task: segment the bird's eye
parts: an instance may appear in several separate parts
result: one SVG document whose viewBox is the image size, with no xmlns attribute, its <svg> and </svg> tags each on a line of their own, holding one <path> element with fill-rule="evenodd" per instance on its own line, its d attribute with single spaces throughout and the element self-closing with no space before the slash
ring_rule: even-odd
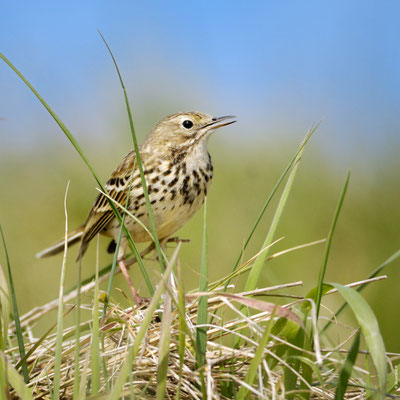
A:
<svg viewBox="0 0 400 400">
<path fill-rule="evenodd" d="M 190 120 L 184 120 L 182 124 L 182 126 L 186 129 L 191 129 L 193 126 L 193 122 Z"/>
</svg>

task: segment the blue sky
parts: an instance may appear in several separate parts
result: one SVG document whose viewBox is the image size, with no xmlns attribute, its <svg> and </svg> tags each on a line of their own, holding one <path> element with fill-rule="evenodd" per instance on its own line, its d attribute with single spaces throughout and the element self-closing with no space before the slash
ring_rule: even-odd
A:
<svg viewBox="0 0 400 400">
<path fill-rule="evenodd" d="M 321 145 L 329 150 L 331 146 L 353 154 L 365 149 L 378 152 L 399 144 L 400 112 L 400 23 L 400 3 L 393 1 L 254 1 L 250 2 L 212 1 L 197 2 L 163 1 L 142 2 L 131 1 L 3 2 L 0 17 L 0 50 L 24 73 L 78 137 L 105 138 L 115 129 L 125 112 L 120 89 L 111 61 L 97 33 L 97 27 L 102 31 L 114 51 L 125 79 L 139 128 L 146 130 L 167 114 L 183 110 L 195 109 L 215 114 L 237 114 L 239 123 L 232 127 L 234 140 L 273 140 L 283 138 L 301 137 L 313 122 L 323 119 Z M 33 148 L 44 143 L 55 135 L 57 128 L 40 105 L 4 63 L 0 63 L 0 136 L 7 146 Z"/>
</svg>

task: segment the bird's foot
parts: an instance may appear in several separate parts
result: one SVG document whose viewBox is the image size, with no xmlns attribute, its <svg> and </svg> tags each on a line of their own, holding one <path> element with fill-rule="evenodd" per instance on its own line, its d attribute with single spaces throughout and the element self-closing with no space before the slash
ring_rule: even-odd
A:
<svg viewBox="0 0 400 400">
<path fill-rule="evenodd" d="M 138 309 L 139 308 L 147 308 L 149 305 L 151 301 L 151 298 L 145 297 L 143 297 L 137 294 L 136 298 L 135 303 Z"/>
<path fill-rule="evenodd" d="M 176 243 L 181 242 L 186 243 L 190 242 L 190 239 L 182 239 L 178 237 L 172 237 L 167 240 L 167 243 L 173 242 Z"/>
</svg>

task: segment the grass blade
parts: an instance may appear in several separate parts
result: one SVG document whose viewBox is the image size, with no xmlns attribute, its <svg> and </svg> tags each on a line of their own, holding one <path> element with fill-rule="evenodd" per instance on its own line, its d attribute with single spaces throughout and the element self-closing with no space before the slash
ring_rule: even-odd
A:
<svg viewBox="0 0 400 400">
<path fill-rule="evenodd" d="M 325 275 L 328 260 L 333 236 L 337 222 L 343 203 L 346 193 L 348 185 L 350 178 L 350 171 L 349 171 L 346 178 L 337 206 L 332 223 L 327 239 L 322 263 L 318 278 L 316 300 L 316 309 L 317 317 L 318 319 L 323 290 L 323 282 Z"/>
<path fill-rule="evenodd" d="M 67 247 L 68 237 L 68 223 L 67 202 L 67 198 L 69 187 L 70 182 L 68 182 L 67 187 L 65 193 L 64 202 L 65 224 L 65 242 L 61 273 L 59 291 L 59 300 L 57 316 L 57 329 L 56 340 L 55 363 L 54 372 L 53 389 L 53 393 L 54 399 L 58 400 L 60 397 L 60 379 L 61 363 L 62 353 L 63 331 L 63 317 L 64 303 L 63 299 L 65 279 L 66 269 L 66 261 L 68 246 Z"/>
<path fill-rule="evenodd" d="M 0 352 L 0 364 L 1 364 L 0 368 L 5 371 L 11 385 L 14 389 L 18 397 L 23 400 L 33 400 L 33 397 L 31 389 L 27 387 L 23 380 L 21 376 L 17 371 L 8 361 L 6 357 L 3 352 Z M 9 398 L 7 397 L 2 397 L 8 395 L 5 393 L 6 387 L 1 386 L 0 390 L 2 391 L 1 398 Z"/>
<path fill-rule="evenodd" d="M 180 396 L 182 381 L 182 377 L 184 361 L 185 351 L 186 326 L 185 315 L 185 295 L 183 281 L 183 277 L 181 267 L 179 262 L 177 266 L 178 280 L 178 301 L 179 329 L 179 339 L 178 343 L 179 363 L 178 375 L 179 377 L 177 390 L 175 398 L 176 400 L 180 400 Z"/>
<path fill-rule="evenodd" d="M 165 296 L 160 334 L 158 357 L 157 380 L 157 400 L 163 400 L 165 397 L 165 393 L 167 380 L 168 370 L 168 364 L 170 341 L 170 333 L 172 316 L 171 309 L 171 294 L 168 289 Z"/>
<path fill-rule="evenodd" d="M 290 173 L 273 218 L 270 228 L 262 246 L 261 249 L 267 248 L 271 244 L 280 219 L 288 198 L 304 149 L 304 146 L 302 146 L 295 159 Z M 259 255 L 255 261 L 247 279 L 245 286 L 245 291 L 249 291 L 254 290 L 257 286 L 262 269 L 269 252 L 267 249 L 266 251 Z M 306 137 L 305 142 L 307 141 L 309 137 L 315 129 L 310 131 Z"/>
<path fill-rule="evenodd" d="M 366 279 L 371 279 L 375 277 L 385 268 L 400 257 L 400 249 L 399 249 L 374 270 Z M 321 331 L 321 334 L 326 331 L 326 330 L 336 319 L 347 306 L 348 305 L 345 301 L 335 314 L 326 324 Z M 356 289 L 359 293 L 360 292 L 370 283 L 364 283 Z"/>
<path fill-rule="evenodd" d="M 208 291 L 212 291 L 234 278 L 235 278 L 247 272 L 252 268 L 252 264 L 257 258 L 260 254 L 276 244 L 285 238 L 283 237 L 275 240 L 266 248 L 262 249 L 239 267 L 233 272 L 223 278 L 213 282 L 208 285 Z M 320 239 L 322 240 L 315 241 L 297 246 L 280 251 L 269 256 L 266 260 L 266 262 L 281 256 L 297 250 L 302 249 L 318 244 L 324 243 L 326 239 Z"/>
<path fill-rule="evenodd" d="M 144 194 L 149 218 L 151 227 L 153 234 L 155 245 L 161 270 L 163 272 L 165 268 L 164 265 L 164 259 L 162 255 L 161 247 L 159 241 L 155 222 L 149 196 L 142 162 L 140 154 L 135 131 L 133 121 L 131 110 L 127 93 L 120 71 L 115 58 L 108 44 L 99 29 L 98 31 L 105 45 L 111 56 L 118 75 L 123 92 L 127 111 L 128 115 L 130 128 L 138 167 L 140 172 L 141 182 Z"/>
<path fill-rule="evenodd" d="M 91 368 L 92 372 L 91 377 L 91 387 L 92 395 L 94 396 L 98 394 L 100 389 L 100 379 L 101 361 L 100 352 L 99 329 L 99 263 L 99 235 L 97 235 L 96 269 L 95 286 L 94 292 L 93 309 L 92 339 L 91 344 Z"/>
<path fill-rule="evenodd" d="M 1 263 L 0 266 L 0 324 L 0 350 L 5 352 L 8 335 L 8 331 L 10 315 L 10 297 L 7 279 L 2 268 Z"/>
<path fill-rule="evenodd" d="M 358 353 L 360 341 L 360 331 L 358 331 L 350 349 L 346 359 L 340 373 L 339 380 L 336 390 L 335 395 L 335 400 L 340 400 L 344 399 L 344 398 L 348 384 L 349 379 L 351 375 L 353 367 L 355 363 Z"/>
<path fill-rule="evenodd" d="M 20 322 L 19 314 L 16 296 L 9 257 L 6 244 L 5 239 L 1 225 L 0 226 L 0 232 L 2 239 L 6 260 L 8 270 L 11 296 L 13 306 L 14 318 L 15 323 L 18 346 L 21 360 L 24 360 L 25 354 L 25 350 L 23 338 L 23 334 Z M 25 383 L 29 383 L 29 375 L 26 360 L 22 364 L 22 370 L 24 378 Z"/>
<path fill-rule="evenodd" d="M 295 399 L 296 394 L 287 394 L 287 393 L 295 390 L 297 382 L 297 377 L 300 372 L 301 361 L 299 357 L 300 357 L 302 353 L 299 349 L 304 347 L 304 337 L 305 335 L 304 330 L 298 330 L 296 336 L 289 341 L 298 348 L 295 348 L 287 346 L 287 356 L 286 360 L 288 365 L 284 367 L 284 384 L 286 395 L 287 400 Z M 303 399 L 308 393 L 306 392 L 302 394 Z M 305 377 L 304 370 L 302 376 Z"/>
<path fill-rule="evenodd" d="M 314 132 L 319 128 L 320 121 L 316 126 L 309 131 L 301 143 L 299 147 L 289 163 L 279 178 L 267 199 L 264 204 L 250 232 L 246 239 L 243 247 L 233 267 L 232 273 L 234 272 L 238 266 L 247 247 L 254 233 L 262 218 L 272 199 L 277 191 L 283 180 L 289 171 L 292 167 L 299 155 L 302 151 Z M 225 283 L 224 290 L 225 292 L 232 277 Z"/>
<path fill-rule="evenodd" d="M 78 261 L 77 284 L 76 311 L 75 318 L 75 355 L 74 378 L 74 391 L 73 398 L 74 400 L 79 399 L 79 393 L 80 371 L 79 367 L 80 355 L 80 340 L 81 318 L 81 280 L 82 262 L 82 258 Z"/>
<path fill-rule="evenodd" d="M 87 378 L 89 368 L 90 356 L 90 352 L 87 352 L 84 362 L 83 366 L 82 375 L 80 382 L 79 391 L 79 400 L 86 400 Z"/>
<path fill-rule="evenodd" d="M 1 399 L 6 398 L 10 398 L 10 390 L 8 382 L 9 380 L 8 378 L 8 374 L 6 362 L 5 363 L 2 357 L 0 360 L 0 387 L 1 391 L 0 396 Z M 2 350 L 0 353 L 0 358 L 4 354 Z M 20 376 L 19 377 L 23 384 L 25 384 Z"/>
<path fill-rule="evenodd" d="M 19 361 L 16 365 L 16 369 L 19 369 L 24 361 L 28 359 L 35 351 L 37 349 L 41 346 L 44 341 L 56 327 L 58 323 L 54 323 L 36 342 L 32 345 L 26 353 L 24 358 Z M 64 315 L 65 318 L 73 309 L 73 307 L 72 306 Z"/>
<path fill-rule="evenodd" d="M 0 57 L 17 75 L 27 86 L 29 88 L 50 114 L 65 134 L 90 170 L 97 183 L 103 192 L 107 192 L 100 180 L 91 164 L 76 140 L 65 125 L 57 115 L 28 80 L 24 76 L 5 56 L 5 55 L 0 52 Z M 132 250 L 133 251 L 150 292 L 153 293 L 154 291 L 151 281 L 144 266 L 143 262 L 137 249 L 128 231 L 124 225 L 122 225 L 125 235 Z M 112 202 L 108 202 L 120 224 L 122 224 L 122 218 Z"/>
<path fill-rule="evenodd" d="M 200 273 L 199 291 L 204 293 L 207 289 L 208 281 L 207 243 L 207 197 L 204 202 L 203 215 L 203 226 L 202 249 Z M 198 364 L 198 368 L 203 368 L 205 364 L 205 360 L 207 341 L 207 327 L 201 327 L 196 329 L 196 341 Z M 208 296 L 201 296 L 198 301 L 197 325 L 203 325 L 207 324 L 208 314 L 207 308 L 208 304 Z"/>
<path fill-rule="evenodd" d="M 145 316 L 136 336 L 132 346 L 129 349 L 128 353 L 119 373 L 111 392 L 108 398 L 111 400 L 117 400 L 120 398 L 123 387 L 130 374 L 134 361 L 139 351 L 142 342 L 149 326 L 153 318 L 154 313 L 157 307 L 158 303 L 165 288 L 168 284 L 169 276 L 176 261 L 182 242 L 179 242 L 163 275 L 161 281 L 160 281 L 148 307 Z"/>
<path fill-rule="evenodd" d="M 355 290 L 337 283 L 331 283 L 332 286 L 336 288 L 351 308 L 357 320 L 371 356 L 378 374 L 379 388 L 382 398 L 386 397 L 384 395 L 386 387 L 387 377 L 387 367 L 385 346 L 379 328 L 377 320 L 371 308 L 364 298 Z"/>
<path fill-rule="evenodd" d="M 256 376 L 258 368 L 263 356 L 266 345 L 267 345 L 273 324 L 275 313 L 275 309 L 271 315 L 270 319 L 266 325 L 265 330 L 261 338 L 255 354 L 252 360 L 248 371 L 245 378 L 245 382 L 250 385 L 252 385 Z M 250 396 L 250 392 L 245 386 L 241 386 L 237 394 L 236 400 L 245 400 Z"/>
</svg>

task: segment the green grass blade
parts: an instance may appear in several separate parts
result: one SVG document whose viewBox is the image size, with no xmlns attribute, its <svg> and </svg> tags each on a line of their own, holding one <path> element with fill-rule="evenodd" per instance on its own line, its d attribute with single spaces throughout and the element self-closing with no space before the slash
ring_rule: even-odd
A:
<svg viewBox="0 0 400 400">
<path fill-rule="evenodd" d="M 67 187 L 65 193 L 64 202 L 65 224 L 65 242 L 61 273 L 59 291 L 59 295 L 57 317 L 56 349 L 55 354 L 54 378 L 53 381 L 53 398 L 57 400 L 60 398 L 60 382 L 61 364 L 62 354 L 63 332 L 63 322 L 64 300 L 63 298 L 64 294 L 64 289 L 66 270 L 66 261 L 68 246 L 67 247 L 68 237 L 68 223 L 67 202 L 67 198 L 69 187 L 70 182 L 68 182 Z"/>
<path fill-rule="evenodd" d="M 309 400 L 311 397 L 311 392 L 309 388 L 312 386 L 312 382 L 313 374 L 317 377 L 320 385 L 323 385 L 323 380 L 321 372 L 316 363 L 312 360 L 306 357 L 301 356 L 297 356 L 300 362 L 302 367 L 300 376 L 304 379 L 300 380 L 298 397 L 293 398 L 299 398 L 305 400 Z"/>
<path fill-rule="evenodd" d="M 103 192 L 107 192 L 94 170 L 94 169 L 86 156 L 76 140 L 65 125 L 57 115 L 28 80 L 23 75 L 0 51 L 0 57 L 17 75 L 27 86 L 29 88 L 50 114 L 65 134 L 90 170 L 97 183 Z M 133 251 L 150 292 L 153 293 L 154 291 L 151 281 L 148 275 L 138 251 L 128 231 L 123 224 L 124 233 L 132 250 Z M 120 224 L 122 223 L 122 218 L 112 202 L 108 202 Z"/>
<path fill-rule="evenodd" d="M 262 246 L 261 249 L 263 249 L 267 247 L 271 244 L 283 211 L 290 193 L 295 176 L 304 150 L 304 145 L 298 153 L 294 162 L 286 184 L 282 194 L 277 208 L 274 215 L 270 228 Z M 269 251 L 267 250 L 261 254 L 255 261 L 247 279 L 245 286 L 245 291 L 249 291 L 254 290 L 257 286 L 258 282 L 263 266 L 268 255 Z"/>
<path fill-rule="evenodd" d="M 323 296 L 330 290 L 334 288 L 329 284 L 323 282 L 321 290 L 319 287 L 315 287 L 310 290 L 305 297 L 307 299 L 312 299 L 315 303 L 317 298 L 318 292 L 320 289 L 321 291 L 321 296 Z M 312 307 L 311 302 L 304 302 L 301 307 L 302 311 L 306 312 L 310 311 Z"/>
<path fill-rule="evenodd" d="M 322 297 L 323 287 L 323 281 L 325 276 L 327 264 L 329 256 L 333 236 L 337 222 L 343 203 L 346 193 L 348 185 L 350 178 L 350 171 L 349 171 L 346 178 L 336 209 L 329 233 L 327 239 L 322 263 L 319 274 L 317 286 L 316 305 L 316 309 L 317 317 L 318 319 L 320 309 L 320 305 Z"/>
<path fill-rule="evenodd" d="M 384 269 L 397 259 L 400 258 L 400 249 L 399 249 L 374 270 L 366 279 L 371 279 L 377 276 Z M 344 302 L 335 314 L 326 324 L 321 331 L 321 334 L 326 331 L 326 330 L 336 319 L 343 311 L 347 306 L 348 304 Z M 363 284 L 356 288 L 357 291 L 360 292 L 369 284 L 368 282 Z"/>
<path fill-rule="evenodd" d="M 98 30 L 101 37 L 111 56 L 118 75 L 123 92 L 127 111 L 128 115 L 130 128 L 138 167 L 140 172 L 141 182 L 144 194 L 151 227 L 153 235 L 155 241 L 155 245 L 161 270 L 163 272 L 165 268 L 164 263 L 164 259 L 162 255 L 161 247 L 159 241 L 155 222 L 149 196 L 142 162 L 140 154 L 135 131 L 133 121 L 131 110 L 127 93 L 120 71 L 115 58 L 108 44 L 100 31 Z"/>
<path fill-rule="evenodd" d="M 275 240 L 266 248 L 262 249 L 252 257 L 245 262 L 239 267 L 234 271 L 228 274 L 228 275 L 213 282 L 208 285 L 208 291 L 212 291 L 221 286 L 232 279 L 238 277 L 251 269 L 253 261 L 258 257 L 258 255 L 265 251 L 279 242 L 285 238 L 283 237 Z M 319 240 L 297 246 L 286 249 L 284 251 L 280 251 L 269 256 L 266 260 L 266 262 L 275 258 L 291 252 L 309 247 L 315 245 L 320 244 L 325 242 L 325 239 Z"/>
<path fill-rule="evenodd" d="M 82 258 L 78 261 L 77 284 L 76 309 L 75 320 L 75 350 L 74 373 L 74 382 L 73 399 L 75 400 L 79 399 L 79 393 L 80 371 L 79 365 L 80 357 L 80 334 L 81 324 L 80 326 L 81 320 L 81 280 L 82 262 Z"/>
<path fill-rule="evenodd" d="M 96 273 L 94 293 L 93 308 L 92 340 L 91 341 L 91 368 L 92 372 L 91 377 L 91 391 L 93 396 L 98 395 L 100 388 L 100 381 L 101 359 L 100 355 L 99 326 L 99 275 L 98 277 L 99 269 L 99 235 L 97 235 L 97 241 L 96 264 Z"/>
<path fill-rule="evenodd" d="M 87 388 L 87 378 L 89 370 L 90 356 L 90 352 L 87 352 L 84 362 L 82 370 L 82 373 L 80 381 L 79 392 L 79 400 L 84 400 L 88 397 L 86 396 Z"/>
<path fill-rule="evenodd" d="M 171 306 L 171 294 L 168 289 L 165 296 L 160 334 L 158 357 L 157 380 L 157 392 L 156 394 L 157 400 L 163 400 L 165 396 L 168 372 L 168 363 L 170 342 L 171 326 L 172 317 Z"/>
<path fill-rule="evenodd" d="M 155 240 L 152 233 L 149 230 L 143 222 L 127 209 L 128 204 L 124 207 L 114 199 L 106 193 L 105 193 L 100 190 L 98 191 L 101 193 L 106 197 L 112 202 L 113 202 L 116 207 L 120 209 L 131 218 L 139 225 L 143 228 L 144 231 L 148 234 L 152 241 L 154 241 Z M 129 202 L 128 198 L 127 203 Z"/>
<path fill-rule="evenodd" d="M 285 392 L 289 392 L 293 391 L 296 387 L 297 379 L 297 372 L 298 374 L 300 369 L 301 363 L 298 357 L 302 354 L 298 348 L 302 348 L 304 347 L 304 330 L 299 329 L 295 337 L 290 341 L 296 348 L 291 347 L 287 346 L 287 354 L 286 361 L 288 365 L 284 367 L 283 371 L 284 375 L 284 382 Z M 286 394 L 287 400 L 295 399 L 295 393 L 291 394 Z"/>
<path fill-rule="evenodd" d="M 252 360 L 249 368 L 245 378 L 245 382 L 250 385 L 252 385 L 257 374 L 257 370 L 262 359 L 266 345 L 267 345 L 273 324 L 275 313 L 275 309 L 270 317 L 269 321 L 266 325 L 265 330 L 261 338 L 253 359 Z M 250 392 L 245 386 L 241 386 L 237 394 L 236 400 L 244 400 L 250 397 Z"/>
<path fill-rule="evenodd" d="M 25 356 L 25 349 L 24 345 L 22 328 L 21 327 L 19 314 L 16 295 L 12 274 L 11 266 L 5 239 L 1 225 L 0 226 L 0 232 L 2 239 L 6 260 L 8 270 L 11 296 L 13 307 L 14 319 L 15 323 L 18 346 L 21 360 L 23 360 Z M 22 363 L 22 370 L 24 378 L 25 383 L 29 383 L 29 375 L 26 361 Z"/>
<path fill-rule="evenodd" d="M 387 393 L 392 394 L 396 394 L 396 390 L 398 389 L 398 380 L 400 369 L 400 365 L 398 364 L 389 372 L 388 376 L 387 391 Z"/>
<path fill-rule="evenodd" d="M 19 361 L 16 365 L 16 369 L 20 368 L 23 362 L 29 358 L 35 351 L 37 349 L 41 346 L 44 341 L 56 327 L 58 323 L 54 323 L 39 339 L 39 340 L 35 341 L 35 342 L 26 353 L 24 358 Z M 70 308 L 64 315 L 64 317 L 68 315 L 73 309 L 74 308 Z"/>
<path fill-rule="evenodd" d="M 179 242 L 163 275 L 161 281 L 160 281 L 148 307 L 146 313 L 138 331 L 132 346 L 129 348 L 128 353 L 119 373 L 111 392 L 108 398 L 111 400 L 117 400 L 120 398 L 123 387 L 130 374 L 135 359 L 139 351 L 142 341 L 143 341 L 148 328 L 152 320 L 161 296 L 168 284 L 169 276 L 176 261 L 182 242 Z"/>
<path fill-rule="evenodd" d="M 364 298 L 355 290 L 337 283 L 331 283 L 339 292 L 351 308 L 357 320 L 378 374 L 379 387 L 381 398 L 384 398 L 387 379 L 387 366 L 385 346 L 379 328 L 377 320 L 371 308 Z"/>
<path fill-rule="evenodd" d="M 204 293 L 207 289 L 208 281 L 207 243 L 207 197 L 204 202 L 203 213 L 203 226 L 202 249 L 200 273 L 199 291 Z M 207 327 L 201 327 L 196 329 L 196 343 L 198 363 L 198 368 L 203 368 L 205 364 L 205 360 L 207 341 Z M 208 306 L 208 296 L 201 296 L 198 301 L 197 325 L 203 325 L 207 324 L 208 314 L 207 308 Z"/>
<path fill-rule="evenodd" d="M 109 377 L 107 367 L 107 361 L 106 357 L 102 357 L 101 360 L 101 366 L 103 374 L 106 390 L 108 393 L 111 389 L 111 385 L 110 383 L 111 379 Z M 103 353 L 106 351 L 105 342 L 105 337 L 104 332 L 102 332 L 101 341 L 101 349 Z"/>
<path fill-rule="evenodd" d="M 353 367 L 355 363 L 358 353 L 360 341 L 360 331 L 358 331 L 350 349 L 346 359 L 341 370 L 339 377 L 339 381 L 336 388 L 335 396 L 335 400 L 340 400 L 344 399 L 344 398 L 348 384 L 349 379 L 351 375 Z"/>
<path fill-rule="evenodd" d="M 295 162 L 297 158 L 302 151 L 313 134 L 318 128 L 320 124 L 320 121 L 316 126 L 309 131 L 301 143 L 299 147 L 287 166 L 279 178 L 263 206 L 250 232 L 245 241 L 242 249 L 233 267 L 232 273 L 236 270 L 249 243 L 266 210 L 285 177 Z M 224 291 L 226 291 L 232 277 L 225 284 Z"/>
<path fill-rule="evenodd" d="M 27 387 L 21 376 L 17 371 L 8 361 L 4 353 L 0 352 L 0 364 L 1 364 L 0 368 L 5 371 L 8 378 L 10 384 L 14 389 L 19 399 L 24 400 L 33 400 L 33 397 L 31 389 Z M 5 393 L 6 387 L 2 386 L 0 389 L 2 391 L 1 398 L 7 398 Z"/>
<path fill-rule="evenodd" d="M 3 351 L 0 351 L 0 358 L 1 356 L 0 363 L 0 390 L 1 388 L 0 398 L 1 400 L 4 398 L 6 399 L 11 397 L 9 391 L 10 393 L 9 380 L 7 370 L 7 366 L 2 357 L 3 355 Z M 23 384 L 25 384 L 24 383 L 20 376 L 19 377 Z"/>
<path fill-rule="evenodd" d="M 11 307 L 10 306 L 10 296 L 9 292 L 8 283 L 1 264 L 0 265 L 0 325 L 0 351 L 5 351 L 8 335 L 8 331 Z"/>
</svg>

